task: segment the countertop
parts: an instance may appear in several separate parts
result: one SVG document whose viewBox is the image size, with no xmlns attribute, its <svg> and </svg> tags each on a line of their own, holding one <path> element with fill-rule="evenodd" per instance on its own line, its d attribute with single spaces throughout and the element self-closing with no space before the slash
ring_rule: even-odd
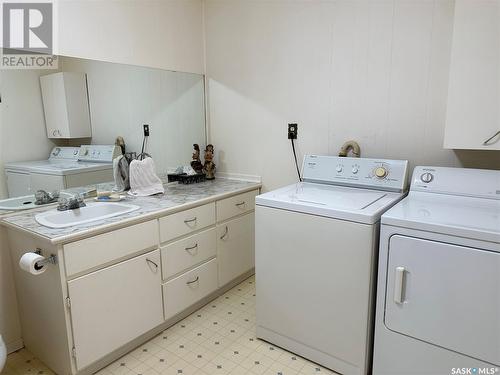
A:
<svg viewBox="0 0 500 375">
<path fill-rule="evenodd" d="M 221 178 L 216 178 L 215 180 L 186 185 L 180 184 L 165 184 L 165 194 L 147 197 L 139 197 L 127 196 L 124 202 L 139 206 L 139 209 L 130 213 L 94 222 L 59 229 L 49 228 L 38 224 L 35 219 L 35 214 L 55 208 L 50 205 L 44 209 L 36 209 L 24 211 L 6 216 L 1 219 L 0 224 L 21 231 L 45 241 L 53 245 L 71 242 L 84 238 L 89 237 L 133 224 L 150 220 L 199 205 L 211 202 L 244 192 L 260 188 L 260 182 Z"/>
</svg>

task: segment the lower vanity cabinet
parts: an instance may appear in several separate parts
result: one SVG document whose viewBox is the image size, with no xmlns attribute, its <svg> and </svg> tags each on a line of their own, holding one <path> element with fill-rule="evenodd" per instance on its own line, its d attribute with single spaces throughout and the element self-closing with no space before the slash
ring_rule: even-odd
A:
<svg viewBox="0 0 500 375">
<path fill-rule="evenodd" d="M 130 348 L 173 324 L 209 298 L 220 294 L 233 282 L 249 273 L 254 268 L 254 201 L 259 189 L 249 191 L 199 205 L 137 224 L 125 225 L 121 228 L 72 241 L 49 245 L 26 233 L 8 229 L 12 257 L 15 265 L 26 251 L 40 248 L 43 255 L 57 254 L 58 263 L 47 266 L 45 273 L 36 276 L 30 275 L 16 267 L 14 272 L 18 291 L 18 297 L 26 347 L 57 373 L 67 375 L 87 375 L 122 355 Z"/>
<path fill-rule="evenodd" d="M 68 281 L 68 288 L 74 344 L 74 352 L 77 370 L 82 369 L 157 326 L 163 322 L 163 312 L 161 286 L 160 251 L 156 250 L 150 252 Z"/>
<path fill-rule="evenodd" d="M 254 213 L 253 211 L 217 225 L 217 251 L 219 287 L 223 286 L 246 272 L 251 270 L 255 265 Z"/>
</svg>

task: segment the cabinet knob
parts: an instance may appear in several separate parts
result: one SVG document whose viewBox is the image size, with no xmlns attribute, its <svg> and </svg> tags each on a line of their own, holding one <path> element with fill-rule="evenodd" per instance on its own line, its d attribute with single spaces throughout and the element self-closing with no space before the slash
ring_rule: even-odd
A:
<svg viewBox="0 0 500 375">
<path fill-rule="evenodd" d="M 498 131 L 489 138 L 483 142 L 483 146 L 488 146 L 496 142 L 490 142 L 494 139 L 499 136 L 500 136 L 500 130 Z"/>
</svg>

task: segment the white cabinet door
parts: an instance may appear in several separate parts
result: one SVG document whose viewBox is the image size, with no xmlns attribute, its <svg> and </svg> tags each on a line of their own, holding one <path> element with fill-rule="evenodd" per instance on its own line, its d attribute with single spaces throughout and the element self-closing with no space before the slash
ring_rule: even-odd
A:
<svg viewBox="0 0 500 375">
<path fill-rule="evenodd" d="M 82 369 L 109 353 L 150 330 L 163 322 L 163 313 L 161 283 L 160 256 L 159 249 L 151 252 L 75 279 L 68 282 L 68 289 L 71 302 L 71 315 L 74 343 L 76 351 L 76 365 L 78 370 Z"/>
<path fill-rule="evenodd" d="M 47 133 L 48 138 L 76 138 L 91 137 L 91 126 L 86 77 L 85 73 L 67 72 L 60 72 L 40 77 L 41 88 Z"/>
<path fill-rule="evenodd" d="M 448 98 L 444 147 L 458 149 L 481 149 L 500 150 L 500 2 L 487 0 L 457 0 L 455 6 L 454 26 L 450 66 Z"/>
<path fill-rule="evenodd" d="M 254 212 L 250 213 L 217 226 L 217 257 L 219 265 L 219 286 L 223 286 L 237 277 L 253 268 L 255 264 L 255 248 L 254 229 L 255 225 L 254 220 Z"/>
<path fill-rule="evenodd" d="M 390 239 L 386 300 L 385 324 L 391 330 L 493 364 L 500 365 L 500 253 L 396 235 Z"/>
</svg>

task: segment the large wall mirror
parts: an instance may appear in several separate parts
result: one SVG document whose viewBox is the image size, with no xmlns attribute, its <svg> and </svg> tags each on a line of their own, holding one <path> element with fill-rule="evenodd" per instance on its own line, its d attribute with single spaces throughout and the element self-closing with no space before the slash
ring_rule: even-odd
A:
<svg viewBox="0 0 500 375">
<path fill-rule="evenodd" d="M 158 175 L 164 175 L 170 169 L 189 164 L 194 143 L 199 144 L 202 151 L 206 143 L 204 80 L 203 75 L 171 71 L 69 57 L 59 56 L 58 70 L 17 70 L 1 72 L 2 102 L 0 106 L 2 125 L 0 133 L 1 150 L 0 169 L 0 198 L 5 198 L 7 194 L 6 174 L 2 169 L 2 165 L 11 162 L 47 159 L 52 148 L 56 146 L 78 146 L 87 144 L 104 145 L 113 145 L 118 135 L 124 138 L 127 152 L 141 152 L 143 140 L 143 124 L 148 124 L 150 128 L 150 135 L 145 149 L 154 159 Z M 91 137 L 64 139 L 54 139 L 48 136 L 46 126 L 48 122 L 39 78 L 61 72 L 85 74 L 88 95 L 87 99 L 91 123 Z"/>
</svg>

